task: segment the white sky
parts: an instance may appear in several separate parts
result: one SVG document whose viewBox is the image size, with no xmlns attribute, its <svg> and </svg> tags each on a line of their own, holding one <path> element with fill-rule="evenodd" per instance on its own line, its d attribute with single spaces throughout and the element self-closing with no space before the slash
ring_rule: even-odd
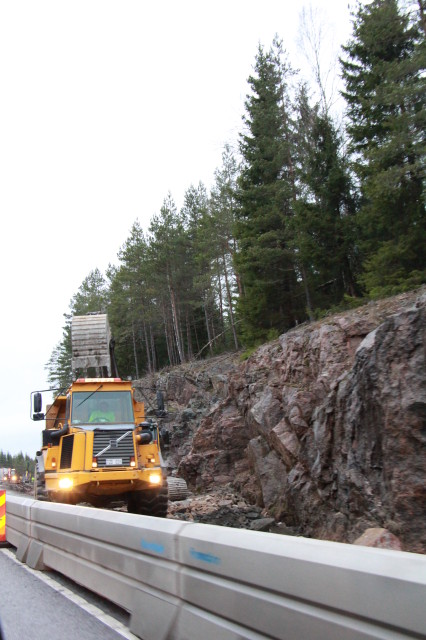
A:
<svg viewBox="0 0 426 640">
<path fill-rule="evenodd" d="M 296 45 L 300 9 L 308 2 L 289 0 L 196 0 L 71 0 L 5 0 L 0 5 L 0 131 L 1 292 L 0 449 L 15 454 L 22 450 L 32 456 L 40 445 L 41 424 L 30 421 L 30 391 L 47 387 L 45 365 L 62 335 L 63 315 L 85 277 L 96 267 L 103 272 L 116 257 L 137 217 L 145 230 L 169 191 L 181 208 L 185 189 L 202 181 L 209 189 L 225 143 L 236 144 L 258 42 L 269 47 L 276 32 L 283 40 L 293 66 L 302 67 L 305 63 Z M 351 31 L 348 0 L 311 0 L 312 7 L 323 10 L 336 45 L 347 41 Z"/>
</svg>

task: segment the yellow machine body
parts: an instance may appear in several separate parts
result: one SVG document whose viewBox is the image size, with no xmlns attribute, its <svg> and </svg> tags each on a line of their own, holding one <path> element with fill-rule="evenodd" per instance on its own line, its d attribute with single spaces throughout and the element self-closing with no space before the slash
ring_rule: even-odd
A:
<svg viewBox="0 0 426 640">
<path fill-rule="evenodd" d="M 128 504 L 129 511 L 165 516 L 167 509 L 167 485 L 162 469 L 162 462 L 158 429 L 155 423 L 146 420 L 144 403 L 135 400 L 131 382 L 115 378 L 81 378 L 74 381 L 65 394 L 57 396 L 52 404 L 48 406 L 45 416 L 46 427 L 42 435 L 42 449 L 38 453 L 39 467 L 43 469 L 44 495 L 48 500 L 72 503 L 87 502 L 95 506 L 105 506 L 116 499 L 124 499 Z M 39 473 L 38 486 L 40 495 L 41 482 Z"/>
</svg>

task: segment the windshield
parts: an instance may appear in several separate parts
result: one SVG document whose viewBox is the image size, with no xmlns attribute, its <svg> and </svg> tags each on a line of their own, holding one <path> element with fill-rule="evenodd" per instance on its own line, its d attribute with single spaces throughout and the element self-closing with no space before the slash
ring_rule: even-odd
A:
<svg viewBox="0 0 426 640">
<path fill-rule="evenodd" d="M 74 392 L 72 397 L 71 424 L 92 424 L 94 425 L 108 423 L 133 423 L 134 420 L 131 395 L 131 391 L 100 391 L 98 392 L 88 391 L 86 392 Z"/>
</svg>

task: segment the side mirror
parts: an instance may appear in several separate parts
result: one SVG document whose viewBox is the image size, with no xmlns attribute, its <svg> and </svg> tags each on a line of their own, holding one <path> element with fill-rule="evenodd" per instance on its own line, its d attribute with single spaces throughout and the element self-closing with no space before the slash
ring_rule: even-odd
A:
<svg viewBox="0 0 426 640">
<path fill-rule="evenodd" d="M 40 413 L 42 408 L 42 394 L 39 392 L 35 392 L 33 398 L 33 402 L 34 412 L 36 413 Z"/>
<path fill-rule="evenodd" d="M 35 421 L 39 421 L 44 419 L 45 417 L 44 413 L 41 412 L 42 406 L 42 394 L 39 392 L 35 392 L 32 394 L 33 398 L 32 397 L 33 410 L 32 419 Z"/>
</svg>

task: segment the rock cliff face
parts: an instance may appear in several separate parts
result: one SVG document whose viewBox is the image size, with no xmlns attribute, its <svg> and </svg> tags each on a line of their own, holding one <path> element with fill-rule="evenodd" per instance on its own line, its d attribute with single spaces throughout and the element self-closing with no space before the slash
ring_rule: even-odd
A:
<svg viewBox="0 0 426 640">
<path fill-rule="evenodd" d="M 292 330 L 273 342 L 265 344 L 244 362 L 235 355 L 183 366 L 157 376 L 155 384 L 164 390 L 168 407 L 176 411 L 173 422 L 169 465 L 185 478 L 195 494 L 207 494 L 220 488 L 233 491 L 247 502 L 263 509 L 261 513 L 296 529 L 301 535 L 353 543 L 367 528 L 385 528 L 400 539 L 404 550 L 426 552 L 425 440 L 426 436 L 425 334 L 425 312 L 426 294 L 425 289 L 375 303 Z"/>
</svg>

